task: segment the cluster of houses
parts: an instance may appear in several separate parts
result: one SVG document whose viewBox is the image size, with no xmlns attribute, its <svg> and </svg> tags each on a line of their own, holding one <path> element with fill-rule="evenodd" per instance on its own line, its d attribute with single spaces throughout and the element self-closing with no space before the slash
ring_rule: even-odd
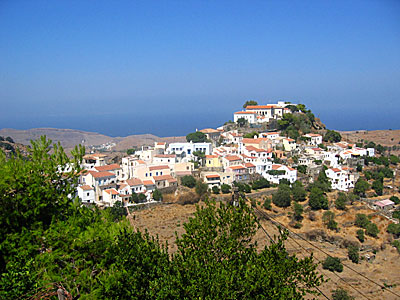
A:
<svg viewBox="0 0 400 300">
<path fill-rule="evenodd" d="M 89 154 L 84 157 L 83 166 L 84 170 L 80 175 L 80 183 L 78 189 L 78 195 L 84 203 L 95 203 L 99 205 L 112 206 L 117 200 L 130 205 L 129 200 L 133 193 L 139 194 L 144 201 L 153 201 L 153 192 L 157 189 L 161 191 L 176 188 L 181 177 L 187 175 L 194 175 L 202 180 L 211 188 L 215 186 L 220 187 L 224 184 L 231 185 L 235 182 L 248 182 L 257 178 L 263 177 L 272 183 L 278 183 L 284 179 L 292 183 L 298 180 L 297 168 L 300 164 L 306 166 L 307 180 L 312 180 L 323 170 L 322 165 L 330 166 L 325 172 L 332 184 L 332 188 L 343 191 L 347 191 L 353 187 L 358 178 L 358 174 L 355 170 L 355 166 L 361 162 L 363 156 L 374 156 L 374 149 L 359 148 L 346 142 L 336 143 L 324 147 L 322 136 L 313 132 L 303 136 L 300 144 L 292 139 L 281 136 L 279 132 L 263 132 L 253 138 L 246 138 L 236 130 L 226 130 L 225 126 L 215 129 L 209 128 L 200 130 L 207 138 L 207 142 L 199 143 L 186 142 L 172 143 L 157 142 L 152 146 L 145 147 L 131 155 L 122 158 L 121 164 L 109 164 L 106 154 Z M 254 119 L 249 119 L 250 123 L 262 116 L 266 119 L 279 118 L 288 110 L 285 103 L 279 102 L 275 105 L 258 106 L 248 106 L 245 111 L 253 114 Z M 235 113 L 235 117 L 241 115 L 243 113 Z M 200 168 L 194 169 L 197 164 Z"/>
<path fill-rule="evenodd" d="M 286 113 L 291 113 L 290 109 L 286 107 L 291 104 L 279 101 L 277 104 L 257 105 L 248 105 L 244 111 L 239 111 L 234 113 L 234 122 L 236 122 L 242 118 L 246 120 L 249 124 L 266 123 L 270 122 L 273 119 L 279 119 Z"/>
</svg>

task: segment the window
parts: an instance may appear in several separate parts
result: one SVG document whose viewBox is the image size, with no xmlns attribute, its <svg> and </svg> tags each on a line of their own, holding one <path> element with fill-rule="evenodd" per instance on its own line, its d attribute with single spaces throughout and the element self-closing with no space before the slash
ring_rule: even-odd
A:
<svg viewBox="0 0 400 300">
<path fill-rule="evenodd" d="M 89 192 L 88 191 L 87 196 L 89 196 Z"/>
</svg>

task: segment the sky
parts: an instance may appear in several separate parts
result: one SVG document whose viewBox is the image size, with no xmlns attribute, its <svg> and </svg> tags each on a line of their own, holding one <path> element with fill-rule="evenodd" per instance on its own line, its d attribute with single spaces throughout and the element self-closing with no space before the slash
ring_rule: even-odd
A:
<svg viewBox="0 0 400 300">
<path fill-rule="evenodd" d="M 329 128 L 338 130 L 377 129 L 400 129 L 400 0 L 329 1 L 233 1 L 88 1 L 40 1 L 0 0 L 0 128 L 24 129 L 42 127 L 70 128 L 98 132 L 114 136 L 144 133 L 153 133 L 160 136 L 183 135 L 196 129 L 219 126 L 233 117 L 233 112 L 240 110 L 245 100 L 254 99 L 261 104 L 274 103 L 280 100 L 306 104 Z"/>
</svg>

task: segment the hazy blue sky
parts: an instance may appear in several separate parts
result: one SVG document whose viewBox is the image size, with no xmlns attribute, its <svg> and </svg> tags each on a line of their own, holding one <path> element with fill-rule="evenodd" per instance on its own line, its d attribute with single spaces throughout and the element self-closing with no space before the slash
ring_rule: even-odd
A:
<svg viewBox="0 0 400 300">
<path fill-rule="evenodd" d="M 162 135 L 182 134 L 196 127 L 216 126 L 233 117 L 231 113 L 240 109 L 245 99 L 255 99 L 262 103 L 284 100 L 304 103 L 326 122 L 330 128 L 343 129 L 400 128 L 400 0 L 354 1 L 186 1 L 36 1 L 0 0 L 0 128 L 63 127 L 91 130 L 113 135 L 150 132 Z"/>
</svg>

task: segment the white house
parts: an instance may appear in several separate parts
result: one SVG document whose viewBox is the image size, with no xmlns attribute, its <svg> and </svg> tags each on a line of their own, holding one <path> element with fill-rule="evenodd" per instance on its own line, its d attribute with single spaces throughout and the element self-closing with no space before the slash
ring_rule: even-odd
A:
<svg viewBox="0 0 400 300">
<path fill-rule="evenodd" d="M 176 155 L 174 154 L 158 154 L 153 157 L 153 163 L 164 164 L 172 164 L 176 163 Z"/>
<path fill-rule="evenodd" d="M 266 179 L 271 182 L 274 183 L 279 184 L 280 180 L 285 179 L 287 179 L 290 183 L 294 183 L 297 179 L 297 170 L 287 166 L 278 164 L 273 164 L 271 170 L 270 170 L 266 172 Z"/>
<path fill-rule="evenodd" d="M 308 145 L 312 145 L 317 146 L 323 143 L 322 135 L 318 134 L 309 133 L 309 134 L 302 135 L 305 137 L 310 139 L 309 140 L 307 143 Z"/>
<path fill-rule="evenodd" d="M 198 151 L 202 152 L 206 155 L 210 155 L 212 152 L 212 144 L 210 143 L 199 143 L 186 142 L 182 143 L 171 143 L 166 150 L 167 154 L 173 154 L 187 156 L 192 156 L 194 152 Z"/>
<path fill-rule="evenodd" d="M 88 185 L 82 185 L 77 188 L 78 193 L 78 197 L 81 199 L 82 203 L 94 203 L 95 201 L 95 193 L 94 188 Z"/>
<path fill-rule="evenodd" d="M 245 111 L 234 112 L 234 121 L 235 123 L 240 119 L 242 118 L 246 120 L 249 124 L 253 124 L 256 123 L 256 114 L 255 112 Z"/>
<path fill-rule="evenodd" d="M 353 188 L 356 180 L 357 179 L 355 175 L 352 171 L 354 170 L 352 169 L 347 167 L 343 167 L 341 168 L 330 168 L 325 171 L 326 174 L 331 183 L 332 190 L 333 189 L 335 189 L 343 191 L 347 191 L 351 188 Z"/>
</svg>

